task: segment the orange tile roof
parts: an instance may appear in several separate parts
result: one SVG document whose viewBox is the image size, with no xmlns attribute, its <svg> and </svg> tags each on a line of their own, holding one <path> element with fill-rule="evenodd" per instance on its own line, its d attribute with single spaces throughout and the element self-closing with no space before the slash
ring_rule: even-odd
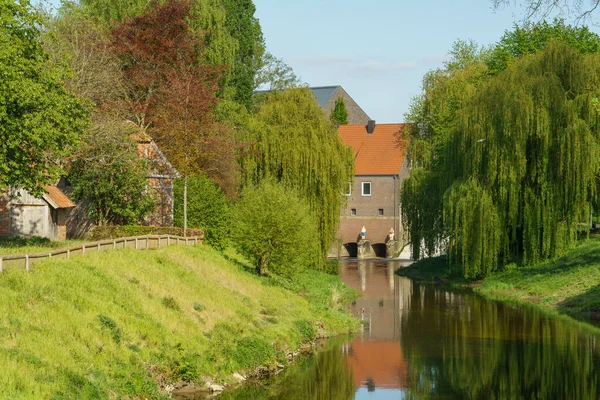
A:
<svg viewBox="0 0 600 400">
<path fill-rule="evenodd" d="M 366 125 L 362 124 L 356 125 L 339 125 L 338 132 L 344 143 L 352 147 L 355 155 L 355 175 L 395 175 L 399 173 L 404 160 L 408 143 L 408 140 L 401 138 L 400 134 L 407 124 L 376 124 L 373 134 L 367 134 Z"/>
<path fill-rule="evenodd" d="M 53 208 L 66 208 L 75 207 L 75 204 L 57 187 L 53 185 L 48 185 L 43 188 L 48 192 L 42 197 L 48 201 Z"/>
</svg>

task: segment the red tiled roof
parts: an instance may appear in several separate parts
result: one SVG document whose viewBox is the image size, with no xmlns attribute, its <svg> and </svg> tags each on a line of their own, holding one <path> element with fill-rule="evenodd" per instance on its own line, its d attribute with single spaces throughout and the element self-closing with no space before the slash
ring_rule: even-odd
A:
<svg viewBox="0 0 600 400">
<path fill-rule="evenodd" d="M 355 156 L 355 175 L 394 175 L 399 173 L 404 160 L 408 143 L 408 140 L 401 138 L 400 135 L 406 124 L 376 124 L 372 134 L 367 133 L 366 125 L 361 124 L 357 125 L 340 125 L 338 129 L 339 134 L 345 144 L 353 148 Z"/>
<path fill-rule="evenodd" d="M 66 208 L 75 207 L 75 204 L 57 187 L 53 185 L 48 185 L 43 188 L 48 192 L 42 197 L 54 208 Z"/>
</svg>

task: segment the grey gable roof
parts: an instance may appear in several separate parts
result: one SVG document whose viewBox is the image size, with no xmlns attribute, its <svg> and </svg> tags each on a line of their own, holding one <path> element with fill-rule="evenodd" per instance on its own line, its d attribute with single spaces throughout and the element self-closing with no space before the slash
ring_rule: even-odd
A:
<svg viewBox="0 0 600 400">
<path fill-rule="evenodd" d="M 337 86 L 310 87 L 317 99 L 317 101 L 320 107 L 323 107 L 327 102 L 333 95 L 336 90 L 341 86 L 337 85 Z"/>
</svg>

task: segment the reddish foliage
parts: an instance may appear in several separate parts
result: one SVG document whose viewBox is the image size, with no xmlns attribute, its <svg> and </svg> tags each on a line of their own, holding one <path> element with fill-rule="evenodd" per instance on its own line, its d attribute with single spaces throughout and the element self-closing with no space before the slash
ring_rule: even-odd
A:
<svg viewBox="0 0 600 400">
<path fill-rule="evenodd" d="M 123 62 L 130 95 L 130 111 L 135 114 L 140 124 L 151 126 L 151 133 L 174 165 L 184 174 L 207 173 L 231 195 L 237 183 L 231 172 L 236 167 L 234 146 L 231 137 L 223 126 L 214 120 L 211 111 L 217 100 L 216 94 L 222 67 L 199 63 L 203 48 L 201 42 L 190 33 L 186 19 L 191 11 L 189 1 L 169 0 L 163 4 L 155 3 L 145 15 L 132 19 L 113 31 L 114 47 Z"/>
</svg>

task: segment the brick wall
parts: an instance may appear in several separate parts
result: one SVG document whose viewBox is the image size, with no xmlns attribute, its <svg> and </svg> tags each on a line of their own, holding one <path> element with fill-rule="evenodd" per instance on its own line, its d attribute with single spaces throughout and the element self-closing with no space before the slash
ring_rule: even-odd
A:
<svg viewBox="0 0 600 400">
<path fill-rule="evenodd" d="M 328 117 L 331 113 L 331 111 L 334 107 L 336 100 L 341 97 L 344 101 L 346 109 L 348 113 L 348 124 L 365 124 L 371 119 L 353 99 L 349 95 L 342 87 L 338 87 L 338 88 L 327 102 L 322 108 Z"/>
<path fill-rule="evenodd" d="M 10 227 L 9 225 L 10 221 L 10 217 L 8 205 L 8 199 L 5 195 L 0 193 L 0 235 L 10 235 Z"/>
</svg>

